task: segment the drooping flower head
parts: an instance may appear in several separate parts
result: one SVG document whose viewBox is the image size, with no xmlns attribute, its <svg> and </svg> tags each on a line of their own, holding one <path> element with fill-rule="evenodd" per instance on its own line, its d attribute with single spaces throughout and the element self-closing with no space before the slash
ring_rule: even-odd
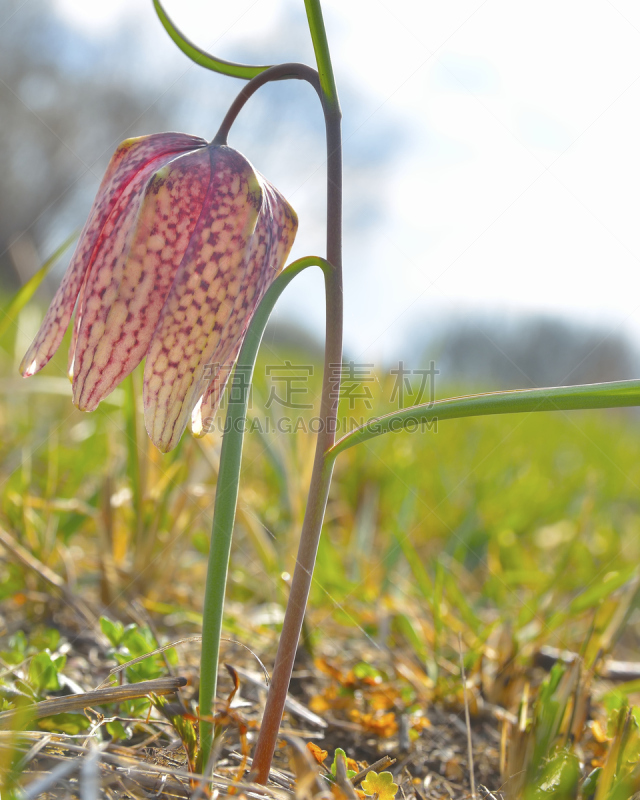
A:
<svg viewBox="0 0 640 800">
<path fill-rule="evenodd" d="M 76 307 L 69 363 L 74 403 L 82 410 L 91 411 L 146 357 L 143 391 L 146 428 L 154 444 L 165 452 L 176 446 L 190 418 L 194 433 L 203 433 L 203 409 L 215 409 L 253 314 L 261 298 L 284 264 L 297 230 L 297 216 L 285 199 L 236 150 L 184 134 L 164 133 L 125 140 L 113 155 L 68 269 L 36 337 L 23 360 L 20 371 L 26 378 L 40 370 L 57 350 Z"/>
</svg>

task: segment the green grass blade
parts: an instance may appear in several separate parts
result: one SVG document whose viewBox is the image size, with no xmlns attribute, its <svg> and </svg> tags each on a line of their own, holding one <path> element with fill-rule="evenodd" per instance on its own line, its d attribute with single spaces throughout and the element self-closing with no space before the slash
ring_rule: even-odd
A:
<svg viewBox="0 0 640 800">
<path fill-rule="evenodd" d="M 16 294 L 6 310 L 2 312 L 4 317 L 0 320 L 0 340 L 2 339 L 11 326 L 15 323 L 20 312 L 33 296 L 48 273 L 68 248 L 78 236 L 77 230 L 69 236 L 54 252 L 44 263 L 38 270 Z"/>
<path fill-rule="evenodd" d="M 324 259 L 312 256 L 300 259 L 287 267 L 271 285 L 261 302 L 250 324 L 236 364 L 231 392 L 228 395 L 228 408 L 222 445 L 214 509 L 214 515 L 203 612 L 200 688 L 200 716 L 205 719 L 199 725 L 201 746 L 198 763 L 199 769 L 204 769 L 208 761 L 213 735 L 213 725 L 206 718 L 211 716 L 217 685 L 217 674 L 225 592 L 232 536 L 237 503 L 241 460 L 249 394 L 256 358 L 265 328 L 276 302 L 286 287 L 300 272 L 311 266 L 319 266 L 326 272 L 332 268 Z"/>
<path fill-rule="evenodd" d="M 574 386 L 497 392 L 447 399 L 405 409 L 371 420 L 343 437 L 327 453 L 328 458 L 334 459 L 342 452 L 356 445 L 386 433 L 409 429 L 417 430 L 419 426 L 432 427 L 442 420 L 489 415 L 551 411 L 640 406 L 640 380 L 613 382 Z"/>
<path fill-rule="evenodd" d="M 158 0 L 152 0 L 155 10 L 163 26 L 179 49 L 193 61 L 204 68 L 233 77 L 249 80 L 267 69 L 272 65 L 257 66 L 245 65 L 217 58 L 198 47 L 183 35 L 168 16 Z"/>
</svg>

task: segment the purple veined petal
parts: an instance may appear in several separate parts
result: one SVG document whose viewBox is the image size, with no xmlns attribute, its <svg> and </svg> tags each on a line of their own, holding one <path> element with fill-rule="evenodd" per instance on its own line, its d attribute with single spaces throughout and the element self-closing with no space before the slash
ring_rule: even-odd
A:
<svg viewBox="0 0 640 800">
<path fill-rule="evenodd" d="M 146 188 L 149 181 L 157 168 L 156 162 L 152 161 L 139 171 L 124 189 L 118 198 L 109 217 L 106 221 L 96 243 L 94 256 L 85 281 L 80 319 L 72 367 L 73 401 L 83 411 L 95 410 L 82 396 L 87 373 L 97 343 L 105 333 L 105 317 L 108 309 L 115 301 L 117 293 L 117 282 L 112 286 L 112 277 L 122 272 L 122 266 L 127 256 L 135 233 L 136 223 Z"/>
<path fill-rule="evenodd" d="M 257 226 L 249 244 L 244 285 L 235 308 L 219 338 L 209 364 L 202 368 L 204 390 L 192 413 L 191 428 L 194 435 L 201 436 L 207 433 L 205 419 L 213 415 L 218 407 L 227 381 L 254 312 L 268 288 L 282 268 L 293 244 L 297 228 L 297 216 L 284 198 L 260 174 L 259 177 L 263 190 L 263 202 Z M 210 375 L 210 383 L 205 384 Z"/>
<path fill-rule="evenodd" d="M 132 181 L 130 197 L 117 205 L 101 237 L 84 298 L 83 317 L 77 343 L 73 401 L 83 410 L 93 410 L 140 362 L 146 353 L 166 299 L 200 216 L 210 183 L 211 167 L 207 148 L 202 148 L 194 152 L 177 156 L 149 177 L 144 169 L 140 174 L 140 184 Z"/>
<path fill-rule="evenodd" d="M 298 223 L 297 215 L 284 197 L 260 175 L 266 198 L 265 209 L 269 210 L 267 221 L 270 234 L 269 247 L 264 261 L 262 265 L 256 305 L 282 269 L 293 245 L 297 231 Z"/>
<path fill-rule="evenodd" d="M 194 377 L 197 385 L 196 395 L 201 398 L 196 404 L 191 416 L 191 431 L 197 433 L 202 427 L 201 413 L 212 414 L 216 411 L 229 376 L 234 364 L 249 323 L 260 297 L 260 288 L 262 280 L 262 266 L 267 263 L 271 244 L 271 231 L 268 221 L 270 217 L 269 198 L 268 193 L 263 183 L 263 201 L 254 232 L 248 241 L 243 265 L 236 275 L 240 285 L 230 314 L 221 329 L 217 327 L 208 345 L 211 352 L 209 361 L 201 363 Z"/>
<path fill-rule="evenodd" d="M 44 367 L 58 347 L 65 333 L 94 251 L 98 238 L 122 191 L 146 164 L 155 159 L 205 146 L 206 142 L 200 138 L 178 133 L 163 133 L 126 140 L 118 148 L 112 157 L 81 235 L 68 269 L 46 315 L 38 334 L 28 350 L 19 368 L 24 377 L 29 377 Z"/>
<path fill-rule="evenodd" d="M 202 368 L 209 362 L 220 334 L 232 314 L 244 277 L 247 245 L 255 229 L 262 200 L 262 191 L 254 170 L 246 159 L 229 147 L 211 147 L 212 178 L 208 197 L 186 253 L 166 302 L 150 346 L 145 367 L 144 390 L 145 421 L 149 436 L 159 449 L 165 452 L 175 447 L 204 388 L 201 384 Z"/>
</svg>

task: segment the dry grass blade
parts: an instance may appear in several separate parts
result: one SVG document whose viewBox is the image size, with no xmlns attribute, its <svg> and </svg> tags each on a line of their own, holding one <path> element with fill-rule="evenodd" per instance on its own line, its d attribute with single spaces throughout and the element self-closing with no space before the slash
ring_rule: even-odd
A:
<svg viewBox="0 0 640 800">
<path fill-rule="evenodd" d="M 206 776 L 176 767 L 160 766 L 144 760 L 130 749 L 106 742 L 98 747 L 103 787 L 116 781 L 118 785 L 118 797 L 124 788 L 134 796 L 146 796 L 145 791 L 151 791 L 155 797 L 172 796 L 187 798 L 193 795 L 188 786 L 208 786 L 213 784 L 213 795 L 206 789 L 204 796 L 216 797 L 219 792 L 235 788 L 254 798 L 285 800 L 291 797 L 290 792 L 268 786 L 259 786 L 246 781 L 238 782 L 215 773 Z M 68 742 L 65 737 L 55 736 L 52 742 L 47 740 L 45 750 L 46 757 L 63 761 L 47 775 L 37 779 L 23 790 L 19 800 L 34 800 L 75 772 L 82 769 L 84 764 L 94 755 L 94 765 L 98 764 L 95 748 L 88 748 Z M 195 798 L 202 795 L 195 788 Z"/>
<path fill-rule="evenodd" d="M 336 783 L 347 800 L 359 800 L 358 796 L 351 781 L 348 778 L 346 760 L 342 753 L 336 753 Z"/>
<path fill-rule="evenodd" d="M 272 767 L 269 774 L 269 779 L 279 787 L 281 787 L 287 793 L 287 797 L 291 796 L 289 791 L 293 789 L 293 781 L 291 777 L 277 770 Z M 245 760 L 245 756 L 241 753 L 233 751 L 228 752 L 230 758 L 236 761 L 241 761 Z M 250 767 L 252 766 L 252 758 L 246 759 L 246 764 Z M 280 729 L 281 738 L 286 738 L 286 734 Z M 251 773 L 249 773 L 248 780 L 251 780 Z M 277 793 L 277 790 L 273 790 Z"/>
<path fill-rule="evenodd" d="M 174 647 L 184 644 L 203 641 L 201 634 L 188 637 L 184 637 L 157 648 L 133 659 L 119 665 L 113 668 L 109 671 L 109 676 L 97 688 L 101 688 L 109 679 L 112 676 L 135 664 L 145 660 L 155 655 L 161 654 Z M 270 680 L 268 670 L 264 664 L 251 648 L 239 641 L 222 637 L 221 641 L 228 642 L 241 647 L 248 651 L 256 660 L 260 666 L 265 677 L 266 685 L 268 687 Z M 251 678 L 249 673 L 242 670 L 237 670 L 244 677 L 255 682 L 255 678 Z"/>
<path fill-rule="evenodd" d="M 80 794 L 81 800 L 97 800 L 100 792 L 99 759 L 101 748 L 93 746 L 90 750 L 89 755 L 84 759 L 81 770 L 80 777 Z"/>
<path fill-rule="evenodd" d="M 288 694 L 285 703 L 285 708 L 310 724 L 320 728 L 328 728 L 328 722 L 317 715 L 292 696 Z M 257 673 L 236 666 L 236 670 L 241 677 L 255 687 L 266 690 L 268 687 L 268 683 L 263 682 Z"/>
<path fill-rule="evenodd" d="M 35 557 L 6 531 L 0 527 L 0 543 L 19 561 L 29 569 L 33 571 L 62 594 L 66 602 L 94 629 L 96 618 L 84 604 L 75 598 L 62 578 Z"/>
<path fill-rule="evenodd" d="M 146 696 L 152 692 L 159 695 L 172 694 L 187 683 L 186 679 L 181 677 L 170 677 L 102 689 L 75 695 L 47 700 L 28 706 L 0 713 L 0 729 L 8 729 L 15 722 L 26 717 L 33 719 L 40 719 L 62 713 L 81 710 L 90 706 L 111 703 L 117 703 Z"/>
<path fill-rule="evenodd" d="M 467 686 L 462 650 L 462 641 L 460 633 L 458 639 L 459 648 L 461 679 L 463 690 L 466 730 L 467 734 L 468 756 L 469 775 L 472 800 L 476 800 L 475 781 L 473 754 L 473 747 L 469 708 Z"/>
<path fill-rule="evenodd" d="M 284 737 L 289 747 L 289 756 L 290 764 L 296 777 L 295 793 L 297 800 L 310 800 L 327 790 L 319 774 L 317 765 L 303 741 L 297 737 L 288 735 Z"/>
<path fill-rule="evenodd" d="M 57 766 L 48 774 L 30 783 L 21 793 L 21 800 L 35 800 L 57 784 L 60 781 L 69 776 L 81 767 L 85 757 L 80 757 L 69 761 L 65 761 Z"/>
<path fill-rule="evenodd" d="M 150 651 L 142 655 L 121 664 L 113 668 L 109 671 L 108 676 L 96 689 L 99 690 L 115 675 L 129 667 L 145 660 L 151 657 L 165 652 L 170 649 L 179 645 L 192 642 L 201 641 L 202 637 L 199 635 L 187 637 L 179 639 Z"/>
<path fill-rule="evenodd" d="M 222 737 L 218 736 L 214 738 L 214 743 L 202 776 L 198 779 L 196 789 L 192 792 L 190 800 L 196 800 L 209 794 L 207 786 L 212 775 L 219 756 L 222 742 Z M 216 800 L 218 796 L 219 792 L 216 788 L 211 794 L 211 800 Z"/>
<path fill-rule="evenodd" d="M 611 659 L 607 659 L 598 673 L 601 678 L 605 680 L 626 682 L 640 679 L 640 663 Z M 542 646 L 535 655 L 534 662 L 537 666 L 550 670 L 554 664 L 560 661 L 566 664 L 571 664 L 580 657 L 577 653 L 548 646 Z"/>
<path fill-rule="evenodd" d="M 20 773 L 24 771 L 25 768 L 38 754 L 48 743 L 52 738 L 52 734 L 47 734 L 33 745 L 24 756 L 20 759 L 16 765 L 16 772 Z"/>
</svg>

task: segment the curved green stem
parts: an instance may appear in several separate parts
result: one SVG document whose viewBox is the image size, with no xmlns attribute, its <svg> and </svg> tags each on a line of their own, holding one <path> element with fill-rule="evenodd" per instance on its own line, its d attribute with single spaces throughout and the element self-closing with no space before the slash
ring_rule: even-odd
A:
<svg viewBox="0 0 640 800">
<path fill-rule="evenodd" d="M 640 380 L 630 380 L 586 385 L 497 392 L 447 399 L 405 409 L 374 419 L 348 433 L 326 452 L 327 460 L 333 462 L 340 453 L 356 445 L 388 432 L 395 432 L 411 427 L 430 425 L 435 421 L 476 416 L 530 412 L 627 407 L 640 405 Z"/>
<path fill-rule="evenodd" d="M 166 31 L 177 46 L 184 53 L 193 61 L 203 67 L 213 71 L 233 77 L 248 80 L 256 76 L 272 65 L 257 66 L 240 64 L 217 58 L 198 47 L 182 34 L 166 13 L 159 0 L 153 0 L 154 7 L 159 18 Z"/>
<path fill-rule="evenodd" d="M 276 279 L 265 294 L 249 326 L 236 364 L 225 424 L 214 509 L 214 518 L 204 601 L 199 702 L 200 706 L 200 749 L 198 765 L 201 770 L 206 766 L 212 746 L 213 726 L 210 722 L 217 685 L 217 673 L 224 601 L 232 534 L 235 518 L 248 397 L 256 358 L 265 328 L 276 301 L 294 277 L 310 266 L 322 267 L 327 281 L 333 271 L 331 265 L 320 257 L 311 256 L 294 261 Z"/>
</svg>

